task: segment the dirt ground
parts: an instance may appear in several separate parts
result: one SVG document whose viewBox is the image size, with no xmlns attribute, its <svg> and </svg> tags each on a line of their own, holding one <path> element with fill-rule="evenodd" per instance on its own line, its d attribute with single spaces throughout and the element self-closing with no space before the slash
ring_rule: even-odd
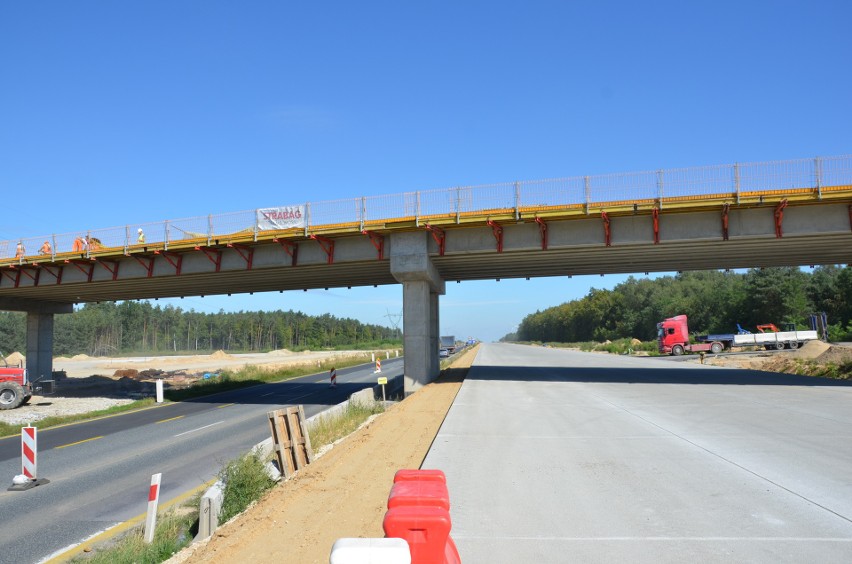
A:
<svg viewBox="0 0 852 564">
<path fill-rule="evenodd" d="M 327 563 L 334 540 L 345 537 L 383 538 L 382 522 L 394 474 L 399 469 L 420 467 L 460 387 L 464 374 L 473 361 L 476 351 L 472 350 L 465 353 L 438 379 L 403 401 L 398 403 L 347 438 L 288 481 L 281 483 L 242 515 L 220 527 L 209 541 L 193 545 L 169 560 L 169 564 L 186 563 L 231 563 L 235 562 L 270 563 Z"/>
</svg>

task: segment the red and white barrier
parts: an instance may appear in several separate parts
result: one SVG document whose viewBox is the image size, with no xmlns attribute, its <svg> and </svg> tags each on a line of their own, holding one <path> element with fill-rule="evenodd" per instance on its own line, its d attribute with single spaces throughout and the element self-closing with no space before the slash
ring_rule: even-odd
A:
<svg viewBox="0 0 852 564">
<path fill-rule="evenodd" d="M 336 384 L 337 376 L 336 370 L 337 369 L 333 368 L 330 371 L 330 387 L 336 387 L 337 383 Z"/>
<path fill-rule="evenodd" d="M 153 541 L 156 526 L 157 510 L 160 491 L 161 478 L 162 473 L 152 475 L 149 491 L 147 512 L 144 530 L 144 541 L 149 544 Z"/>
<path fill-rule="evenodd" d="M 401 470 L 396 473 L 393 486 L 388 499 L 388 509 L 382 522 L 386 537 L 405 539 L 409 545 L 412 564 L 460 564 L 461 560 L 456 546 L 450 534 L 451 526 L 449 494 L 444 473 L 439 470 Z"/>
<path fill-rule="evenodd" d="M 379 358 L 377 358 L 375 362 L 376 369 L 375 369 L 374 373 L 380 373 L 382 372 L 381 367 L 381 359 Z"/>
<path fill-rule="evenodd" d="M 30 480 L 37 481 L 37 427 L 28 426 L 21 429 L 22 468 L 22 474 Z"/>
</svg>

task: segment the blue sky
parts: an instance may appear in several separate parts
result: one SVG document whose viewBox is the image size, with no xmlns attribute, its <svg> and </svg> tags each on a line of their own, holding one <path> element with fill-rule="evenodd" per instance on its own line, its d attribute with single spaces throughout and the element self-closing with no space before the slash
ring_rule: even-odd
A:
<svg viewBox="0 0 852 564">
<path fill-rule="evenodd" d="M 843 1 L 703 2 L 321 2 L 224 1 L 136 2 L 0 2 L 0 194 L 5 205 L 0 240 L 313 201 L 496 182 L 714 164 L 847 154 L 852 152 L 852 44 L 848 33 L 852 4 Z M 612 287 L 626 276 L 450 283 L 441 302 L 441 333 L 492 340 L 510 331 L 527 313 L 585 295 L 591 287 Z M 400 286 L 218 298 L 187 298 L 173 303 L 198 310 L 289 309 L 354 317 L 379 324 L 401 311 Z"/>
</svg>

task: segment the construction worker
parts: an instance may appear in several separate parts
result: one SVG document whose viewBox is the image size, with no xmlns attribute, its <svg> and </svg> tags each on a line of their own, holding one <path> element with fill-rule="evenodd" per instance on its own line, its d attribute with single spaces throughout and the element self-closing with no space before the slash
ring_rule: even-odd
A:
<svg viewBox="0 0 852 564">
<path fill-rule="evenodd" d="M 137 243 L 140 244 L 144 244 L 145 242 L 145 236 L 143 231 L 142 228 L 138 228 L 138 232 Z"/>
<path fill-rule="evenodd" d="M 84 247 L 82 237 L 79 236 L 74 239 L 72 247 L 72 252 L 83 252 Z"/>
<path fill-rule="evenodd" d="M 23 241 L 19 241 L 16 247 L 16 251 L 15 258 L 23 258 L 25 255 L 25 248 L 22 242 Z"/>
<path fill-rule="evenodd" d="M 39 254 L 42 255 L 50 255 L 52 252 L 52 248 L 49 242 L 50 241 L 45 241 L 39 250 Z"/>
</svg>

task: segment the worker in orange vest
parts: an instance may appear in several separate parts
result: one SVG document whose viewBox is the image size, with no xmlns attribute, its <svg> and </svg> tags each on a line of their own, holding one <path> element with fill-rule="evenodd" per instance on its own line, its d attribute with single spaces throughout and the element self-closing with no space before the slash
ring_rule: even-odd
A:
<svg viewBox="0 0 852 564">
<path fill-rule="evenodd" d="M 44 255 L 50 255 L 52 252 L 52 248 L 49 242 L 50 241 L 45 241 L 39 250 L 39 254 Z"/>
<path fill-rule="evenodd" d="M 25 248 L 22 242 L 19 241 L 16 247 L 16 251 L 15 258 L 23 258 L 25 254 Z"/>
</svg>

